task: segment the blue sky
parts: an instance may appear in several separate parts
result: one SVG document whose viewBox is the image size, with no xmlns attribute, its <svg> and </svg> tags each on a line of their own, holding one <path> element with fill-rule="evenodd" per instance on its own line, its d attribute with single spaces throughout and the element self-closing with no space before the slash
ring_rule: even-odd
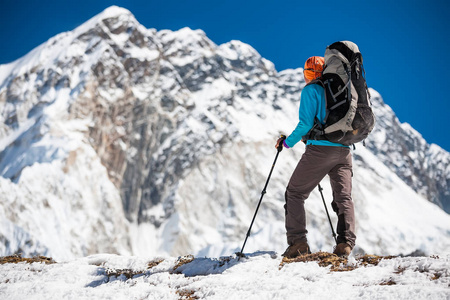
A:
<svg viewBox="0 0 450 300">
<path fill-rule="evenodd" d="M 0 64 L 8 63 L 24 55 L 56 34 L 73 29 L 109 6 L 116 5 L 126 8 L 132 12 L 140 23 L 149 28 L 177 30 L 184 27 L 204 30 L 209 38 L 217 44 L 235 40 L 240 40 L 253 46 L 261 55 L 275 64 L 277 70 L 302 67 L 306 58 L 313 55 L 323 55 L 326 46 L 338 40 L 350 40 L 357 43 L 363 55 L 368 85 L 380 92 L 384 99 L 395 111 L 401 122 L 407 122 L 420 132 L 429 143 L 436 143 L 450 152 L 450 132 L 449 127 L 450 101 L 446 77 L 450 66 L 450 60 L 447 54 L 450 44 L 450 1 L 380 0 L 313 1 L 259 0 L 224 0 L 218 1 L 210 0 L 110 1 L 94 0 L 64 1 L 5 0 L 0 3 Z"/>
</svg>

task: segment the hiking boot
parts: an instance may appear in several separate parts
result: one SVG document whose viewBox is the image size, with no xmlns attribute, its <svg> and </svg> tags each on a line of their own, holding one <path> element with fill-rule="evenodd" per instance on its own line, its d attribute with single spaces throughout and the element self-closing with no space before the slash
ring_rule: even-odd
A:
<svg viewBox="0 0 450 300">
<path fill-rule="evenodd" d="M 282 255 L 284 257 L 291 259 L 301 255 L 307 254 L 311 254 L 309 246 L 307 242 L 300 242 L 289 246 L 286 250 Z"/>
<path fill-rule="evenodd" d="M 346 243 L 339 243 L 336 247 L 333 253 L 340 257 L 348 257 L 352 250 L 352 248 Z"/>
</svg>

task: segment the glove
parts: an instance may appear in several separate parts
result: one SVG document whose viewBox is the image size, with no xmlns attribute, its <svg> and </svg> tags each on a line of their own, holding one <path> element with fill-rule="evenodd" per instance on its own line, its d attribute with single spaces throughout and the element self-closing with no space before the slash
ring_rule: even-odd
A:
<svg viewBox="0 0 450 300">
<path fill-rule="evenodd" d="M 280 144 L 286 148 L 290 148 L 286 143 L 285 141 L 286 137 L 287 136 L 282 135 L 277 141 L 276 146 L 275 144 L 275 148 L 277 148 L 277 150 L 280 146 Z"/>
</svg>

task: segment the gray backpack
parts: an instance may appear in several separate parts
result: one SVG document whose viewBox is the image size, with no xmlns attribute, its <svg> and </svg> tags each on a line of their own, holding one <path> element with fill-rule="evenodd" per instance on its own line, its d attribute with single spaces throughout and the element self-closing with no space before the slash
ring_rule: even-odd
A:
<svg viewBox="0 0 450 300">
<path fill-rule="evenodd" d="M 304 139 L 327 140 L 345 145 L 350 145 L 364 140 L 373 129 L 375 124 L 375 117 L 372 111 L 370 100 L 370 96 L 365 79 L 365 72 L 362 63 L 362 56 L 357 45 L 349 41 L 335 42 L 326 48 L 324 59 L 325 61 L 323 72 L 320 78 L 311 82 L 310 84 L 318 84 L 325 88 L 326 108 L 326 116 L 323 124 L 316 119 L 315 124 Z"/>
</svg>

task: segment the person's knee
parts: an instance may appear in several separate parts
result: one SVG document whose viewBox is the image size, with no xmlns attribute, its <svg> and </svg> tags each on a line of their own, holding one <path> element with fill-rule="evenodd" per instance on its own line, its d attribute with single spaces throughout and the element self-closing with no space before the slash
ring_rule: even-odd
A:
<svg viewBox="0 0 450 300">
<path fill-rule="evenodd" d="M 289 185 L 286 190 L 285 195 L 286 202 L 291 201 L 303 201 L 307 199 L 310 193 L 310 191 L 305 191 L 304 189 L 297 187 Z"/>
<path fill-rule="evenodd" d="M 352 199 L 350 195 L 346 196 L 343 196 L 337 197 L 336 196 L 332 203 L 332 205 L 333 211 L 334 211 L 339 215 L 350 210 L 353 210 L 354 205 Z"/>
</svg>

